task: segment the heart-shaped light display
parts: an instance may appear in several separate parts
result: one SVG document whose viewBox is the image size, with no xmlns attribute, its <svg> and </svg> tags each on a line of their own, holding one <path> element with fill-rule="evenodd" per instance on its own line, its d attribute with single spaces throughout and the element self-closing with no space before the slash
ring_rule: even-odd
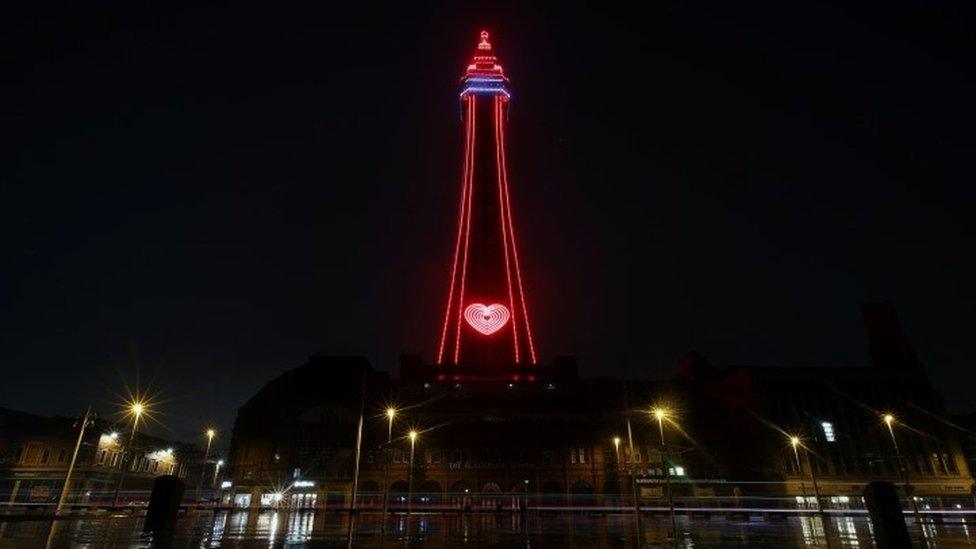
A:
<svg viewBox="0 0 976 549">
<path fill-rule="evenodd" d="M 498 304 L 485 305 L 480 303 L 473 303 L 465 308 L 464 313 L 464 317 L 468 324 L 483 335 L 489 335 L 501 329 L 508 321 L 510 317 L 509 311 L 505 306 Z"/>
</svg>

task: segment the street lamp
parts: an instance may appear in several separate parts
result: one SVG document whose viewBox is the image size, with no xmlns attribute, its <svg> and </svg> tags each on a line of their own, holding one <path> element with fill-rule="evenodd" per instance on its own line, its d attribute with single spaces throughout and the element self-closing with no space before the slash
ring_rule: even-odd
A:
<svg viewBox="0 0 976 549">
<path fill-rule="evenodd" d="M 90 423 L 94 423 L 92 416 L 91 407 L 89 404 L 84 417 L 81 421 L 79 432 L 71 459 L 70 463 L 67 470 L 55 511 L 55 515 L 60 512 L 67 498 L 70 487 L 72 481 L 72 477 L 77 459 L 84 437 L 85 432 Z"/>
<path fill-rule="evenodd" d="M 798 436 L 790 436 L 789 439 L 795 458 L 797 470 L 797 474 L 802 477 L 803 470 L 798 451 L 801 440 Z M 800 487 L 804 507 L 806 503 L 806 496 L 805 487 L 802 482 Z"/>
<path fill-rule="evenodd" d="M 670 466 L 666 457 L 666 451 L 663 424 L 666 419 L 669 419 L 671 412 L 667 408 L 661 407 L 655 407 L 650 411 L 658 424 L 659 428 L 662 462 L 665 472 L 665 481 L 668 494 L 668 500 L 671 522 L 673 539 L 677 540 L 677 531 L 671 484 Z"/>
<path fill-rule="evenodd" d="M 904 489 L 907 496 L 912 505 L 914 517 L 917 524 L 921 527 L 921 519 L 910 482 L 908 465 L 904 461 L 892 426 L 898 421 L 892 413 L 884 413 L 881 418 L 888 430 L 895 452 L 899 467 L 902 473 L 904 481 Z"/>
<path fill-rule="evenodd" d="M 792 447 L 795 458 L 797 469 L 798 474 L 801 475 L 803 470 L 799 456 L 798 452 L 798 448 L 800 444 L 801 440 L 798 436 L 790 436 L 789 441 Z M 805 499 L 805 491 L 803 488 L 801 482 L 801 493 Z"/>
<path fill-rule="evenodd" d="M 207 443 L 205 453 L 201 467 L 201 472 L 200 479 L 197 490 L 197 496 L 198 504 L 202 495 L 203 485 L 206 473 L 207 463 L 211 449 L 212 442 L 216 434 L 215 428 L 207 428 L 204 433 L 207 438 Z"/>
<path fill-rule="evenodd" d="M 408 499 L 407 506 L 408 504 L 407 514 L 410 514 L 412 506 L 412 493 L 414 470 L 413 472 L 414 465 L 415 445 L 419 434 L 415 429 L 408 432 L 408 437 L 410 441 L 410 453 L 408 479 Z"/>
<path fill-rule="evenodd" d="M 397 412 L 396 408 L 390 407 L 386 409 L 385 413 L 388 420 L 388 445 L 392 440 L 392 434 L 393 422 Z"/>
<path fill-rule="evenodd" d="M 113 507 L 117 507 L 121 489 L 123 485 L 126 472 L 126 454 L 132 454 L 131 450 L 137 430 L 140 418 L 147 410 L 147 406 L 143 402 L 136 400 L 130 404 L 127 413 L 133 417 L 132 428 L 127 446 L 123 449 L 123 458 L 121 461 L 121 470 L 114 497 L 113 503 Z M 132 456 L 130 455 L 130 461 Z"/>
<path fill-rule="evenodd" d="M 392 455 L 393 450 L 391 445 L 393 424 L 395 418 L 397 414 L 397 409 L 391 406 L 384 411 L 388 422 L 388 440 L 385 454 L 386 459 L 384 465 L 383 488 L 383 529 L 385 530 L 388 509 L 389 489 L 388 476 L 393 456 Z"/>
<path fill-rule="evenodd" d="M 789 437 L 789 441 L 792 447 L 796 461 L 799 475 L 803 475 L 803 470 L 798 451 L 799 446 L 803 448 L 810 471 L 810 478 L 813 486 L 818 514 L 820 515 L 821 521 L 824 529 L 825 537 L 829 547 L 828 524 L 822 506 L 820 493 L 818 484 L 812 463 L 810 461 L 809 449 L 802 443 L 802 439 L 798 436 L 794 435 Z M 801 481 L 801 492 L 805 507 L 806 501 L 806 495 L 804 486 Z"/>
<path fill-rule="evenodd" d="M 221 468 L 224 464 L 224 460 L 221 459 L 216 461 L 213 479 L 211 484 L 212 488 L 216 483 L 218 479 L 219 472 Z"/>
</svg>

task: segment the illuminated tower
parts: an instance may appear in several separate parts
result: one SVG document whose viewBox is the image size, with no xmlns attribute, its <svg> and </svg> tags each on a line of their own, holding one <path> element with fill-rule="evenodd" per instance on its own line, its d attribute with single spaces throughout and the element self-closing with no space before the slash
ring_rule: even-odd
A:
<svg viewBox="0 0 976 549">
<path fill-rule="evenodd" d="M 533 365 L 537 363 L 517 246 L 506 166 L 506 128 L 510 98 L 509 81 L 493 52 L 487 31 L 482 31 L 474 56 L 461 80 L 460 97 L 465 142 L 456 240 L 436 363 L 445 366 Z"/>
</svg>

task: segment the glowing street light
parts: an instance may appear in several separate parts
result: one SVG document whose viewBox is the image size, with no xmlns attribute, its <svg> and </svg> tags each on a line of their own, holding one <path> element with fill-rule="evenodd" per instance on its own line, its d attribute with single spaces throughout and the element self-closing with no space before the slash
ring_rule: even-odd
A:
<svg viewBox="0 0 976 549">
<path fill-rule="evenodd" d="M 392 440 L 392 434 L 393 422 L 395 417 L 397 413 L 396 409 L 392 407 L 388 407 L 385 412 L 385 414 L 388 420 L 388 445 Z"/>
<path fill-rule="evenodd" d="M 412 506 L 412 493 L 414 470 L 414 461 L 416 441 L 419 435 L 419 434 L 416 430 L 412 430 L 407 434 L 410 441 L 409 475 L 408 473 L 408 505 L 407 514 L 410 514 Z"/>
<path fill-rule="evenodd" d="M 891 429 L 892 425 L 895 420 L 895 418 L 892 414 L 888 413 L 884 414 L 883 413 L 882 419 L 889 429 Z"/>
<path fill-rule="evenodd" d="M 618 469 L 620 464 L 620 451 L 621 437 L 615 435 L 612 439 L 615 449 L 615 455 L 617 463 Z"/>
<path fill-rule="evenodd" d="M 215 486 L 218 479 L 219 472 L 221 468 L 224 464 L 224 460 L 221 459 L 216 461 L 212 484 L 210 485 Z"/>
<path fill-rule="evenodd" d="M 659 423 L 668 417 L 668 410 L 664 408 L 657 407 L 652 409 L 652 413 L 655 418 Z"/>
<path fill-rule="evenodd" d="M 393 406 L 389 406 L 385 411 L 388 423 L 388 438 L 386 450 L 386 458 L 384 466 L 383 487 L 383 528 L 385 531 L 386 523 L 386 519 L 388 510 L 389 488 L 388 478 L 389 476 L 389 471 L 393 457 L 393 451 L 391 446 L 392 438 L 393 423 L 398 411 Z"/>
<path fill-rule="evenodd" d="M 826 534 L 829 526 L 823 511 L 818 483 L 816 477 L 813 466 L 810 462 L 809 450 L 803 443 L 801 437 L 792 434 L 789 438 L 789 442 L 793 450 L 797 465 L 798 474 L 803 475 L 803 469 L 797 448 L 803 447 L 809 467 L 810 473 L 810 478 L 813 486 L 818 513 Z M 806 495 L 805 488 L 801 482 L 801 492 L 805 505 L 806 499 Z"/>
<path fill-rule="evenodd" d="M 909 473 L 909 469 L 902 456 L 893 427 L 897 422 L 897 418 L 892 413 L 885 413 L 880 417 L 888 430 L 895 452 L 897 461 L 904 480 L 904 489 L 908 498 L 911 503 L 916 524 L 921 528 L 921 519 L 910 482 Z"/>
<path fill-rule="evenodd" d="M 215 429 L 211 427 L 206 429 L 204 433 L 207 439 L 207 443 L 205 453 L 201 467 L 201 474 L 197 489 L 197 496 L 198 504 L 202 494 L 204 480 L 206 476 L 207 464 L 209 457 L 213 440 L 217 433 Z"/>
<path fill-rule="evenodd" d="M 666 457 L 666 449 L 663 424 L 665 420 L 670 418 L 671 412 L 667 408 L 661 407 L 656 407 L 651 410 L 651 413 L 658 423 L 660 438 L 662 461 L 665 472 L 665 481 L 668 494 L 668 499 L 672 530 L 672 534 L 675 540 L 677 539 L 677 532 L 672 490 L 671 483 L 670 465 Z"/>
<path fill-rule="evenodd" d="M 800 437 L 794 435 L 789 437 L 789 441 L 792 447 L 795 458 L 797 469 L 798 474 L 802 475 L 803 470 L 800 459 L 798 451 L 801 441 Z M 804 499 L 806 498 L 805 490 L 801 482 L 801 493 Z"/>
<path fill-rule="evenodd" d="M 127 412 L 133 419 L 132 427 L 128 443 L 123 450 L 123 458 L 120 465 L 121 469 L 118 483 L 117 484 L 113 502 L 113 506 L 118 506 L 118 502 L 122 486 L 124 482 L 126 471 L 126 457 L 128 453 L 131 462 L 132 452 L 131 450 L 137 430 L 139 422 L 143 414 L 148 412 L 148 408 L 146 404 L 139 400 L 135 400 L 128 405 Z"/>
</svg>

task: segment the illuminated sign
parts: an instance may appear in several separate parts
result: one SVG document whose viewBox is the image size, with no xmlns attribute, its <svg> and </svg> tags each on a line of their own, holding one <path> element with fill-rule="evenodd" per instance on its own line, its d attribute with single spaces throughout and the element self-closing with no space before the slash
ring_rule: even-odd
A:
<svg viewBox="0 0 976 549">
<path fill-rule="evenodd" d="M 464 317 L 468 324 L 483 335 L 491 335 L 503 327 L 508 321 L 510 317 L 509 311 L 505 306 L 496 303 L 487 306 L 480 303 L 474 303 L 465 308 L 464 313 Z"/>
</svg>

